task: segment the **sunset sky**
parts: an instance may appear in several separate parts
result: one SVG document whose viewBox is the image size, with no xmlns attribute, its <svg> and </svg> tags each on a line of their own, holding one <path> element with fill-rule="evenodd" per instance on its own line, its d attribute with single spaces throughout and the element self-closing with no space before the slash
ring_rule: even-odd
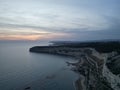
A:
<svg viewBox="0 0 120 90">
<path fill-rule="evenodd" d="M 120 0 L 0 0 L 0 40 L 78 40 L 92 40 L 111 39 L 120 39 Z"/>
</svg>

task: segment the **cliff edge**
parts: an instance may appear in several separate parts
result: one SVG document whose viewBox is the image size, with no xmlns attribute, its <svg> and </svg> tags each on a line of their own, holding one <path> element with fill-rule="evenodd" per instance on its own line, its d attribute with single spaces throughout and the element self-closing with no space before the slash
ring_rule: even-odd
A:
<svg viewBox="0 0 120 90">
<path fill-rule="evenodd" d="M 111 47 L 113 49 L 108 50 L 110 47 L 104 50 L 105 46 L 101 46 L 104 47 L 102 51 L 102 48 L 99 52 L 98 46 L 100 45 L 97 46 L 93 45 L 92 47 L 87 45 L 88 44 L 84 44 L 84 46 L 76 45 L 72 45 L 68 44 L 70 45 L 66 45 L 48 46 L 37 46 L 30 48 L 30 52 L 40 53 L 44 53 L 55 54 L 69 56 L 77 58 L 77 63 L 65 62 L 69 65 L 71 65 L 73 66 L 72 70 L 78 73 L 79 73 L 80 77 L 75 83 L 76 89 L 79 90 L 120 90 L 120 57 L 118 45 L 117 47 L 118 49 Z M 94 46 L 96 47 L 93 47 Z"/>
</svg>

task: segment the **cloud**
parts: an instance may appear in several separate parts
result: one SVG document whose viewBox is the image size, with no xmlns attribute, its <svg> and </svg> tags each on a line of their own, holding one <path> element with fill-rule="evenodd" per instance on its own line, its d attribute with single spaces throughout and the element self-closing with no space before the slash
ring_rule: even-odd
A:
<svg viewBox="0 0 120 90">
<path fill-rule="evenodd" d="M 109 27 L 101 29 L 102 30 L 87 30 L 83 28 L 82 30 L 78 29 L 80 28 L 72 29 L 65 32 L 71 35 L 71 37 L 67 40 L 79 40 L 77 41 L 81 40 L 79 41 L 88 40 L 97 40 L 112 39 L 120 39 L 120 19 L 115 17 L 107 16 L 103 17 L 105 18 L 108 23 L 109 21 L 108 25 L 109 23 Z"/>
<path fill-rule="evenodd" d="M 26 35 L 26 39 L 31 38 L 39 39 L 48 39 L 52 39 L 56 38 L 57 39 L 74 39 L 78 40 L 83 39 L 93 39 L 116 38 L 120 38 L 117 33 L 120 33 L 120 19 L 119 14 L 120 14 L 119 10 L 120 8 L 119 4 L 119 0 L 109 0 L 103 1 L 105 0 L 90 2 L 89 1 L 89 0 L 82 1 L 84 0 L 74 0 L 76 1 L 70 0 L 62 0 L 58 1 L 54 0 L 22 0 L 18 1 L 14 0 L 1 0 L 0 7 L 0 35 L 2 39 L 7 37 L 7 39 L 10 38 L 17 38 L 25 39 L 24 35 L 25 37 Z"/>
<path fill-rule="evenodd" d="M 101 30 L 101 28 L 106 28 L 107 26 L 106 21 L 99 15 L 94 12 L 95 11 L 90 10 L 86 7 L 80 6 L 83 3 L 80 1 L 75 1 L 73 2 L 72 0 L 68 1 L 69 0 L 62 1 L 58 1 L 52 0 L 51 2 L 48 0 L 46 1 L 40 0 L 40 2 L 37 0 L 34 1 L 30 0 L 30 2 L 24 1 L 26 2 L 22 2 L 22 1 L 12 3 L 8 1 L 3 3 L 7 4 L 7 9 L 5 12 L 4 8 L 5 8 L 4 4 L 0 4 L 2 5 L 0 9 L 0 11 L 3 11 L 1 15 L 0 16 L 0 23 L 8 25 L 8 24 L 13 26 L 13 25 L 17 27 L 30 28 L 35 28 L 39 29 L 44 28 L 50 31 L 51 32 L 59 32 L 64 29 L 64 30 L 68 30 L 72 29 L 76 30 L 77 29 L 83 30 L 81 29 L 88 30 Z M 73 7 L 77 4 L 77 5 L 80 4 L 79 6 L 80 7 L 75 8 Z M 22 4 L 23 4 L 22 7 L 17 7 L 21 5 Z M 24 5 L 28 4 L 27 5 L 27 6 Z M 70 4 L 67 3 L 69 2 Z M 85 1 L 84 3 L 86 3 Z"/>
</svg>

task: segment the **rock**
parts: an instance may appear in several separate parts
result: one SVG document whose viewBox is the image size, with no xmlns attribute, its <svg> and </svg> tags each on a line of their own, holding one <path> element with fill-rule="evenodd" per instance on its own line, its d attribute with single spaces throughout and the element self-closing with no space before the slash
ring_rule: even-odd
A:
<svg viewBox="0 0 120 90">
<path fill-rule="evenodd" d="M 27 87 L 23 90 L 27 90 L 31 89 L 31 87 Z"/>
</svg>

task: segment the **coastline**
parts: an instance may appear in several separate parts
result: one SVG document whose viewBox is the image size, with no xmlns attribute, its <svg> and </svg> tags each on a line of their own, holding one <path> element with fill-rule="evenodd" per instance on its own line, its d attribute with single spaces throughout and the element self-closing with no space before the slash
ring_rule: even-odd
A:
<svg viewBox="0 0 120 90">
<path fill-rule="evenodd" d="M 76 90 L 120 90 L 118 89 L 120 88 L 115 85 L 119 83 L 119 81 L 114 84 L 113 86 L 112 81 L 110 81 L 108 80 L 108 76 L 103 73 L 107 72 L 104 70 L 104 65 L 106 65 L 106 59 L 112 54 L 113 57 L 116 52 L 115 53 L 111 52 L 107 53 L 101 53 L 97 51 L 93 48 L 87 47 L 81 48 L 71 47 L 64 45 L 66 46 L 62 45 L 64 46 L 40 46 L 32 47 L 30 50 L 30 52 L 41 53 L 45 53 L 59 55 L 68 56 L 70 57 L 77 58 L 77 62 L 76 63 L 66 62 L 68 65 L 68 66 L 70 65 L 74 66 L 72 68 L 73 71 L 78 73 L 81 76 L 74 82 Z M 117 87 L 117 89 L 115 88 L 113 87 Z M 120 78 L 119 79 L 120 81 Z"/>
</svg>

